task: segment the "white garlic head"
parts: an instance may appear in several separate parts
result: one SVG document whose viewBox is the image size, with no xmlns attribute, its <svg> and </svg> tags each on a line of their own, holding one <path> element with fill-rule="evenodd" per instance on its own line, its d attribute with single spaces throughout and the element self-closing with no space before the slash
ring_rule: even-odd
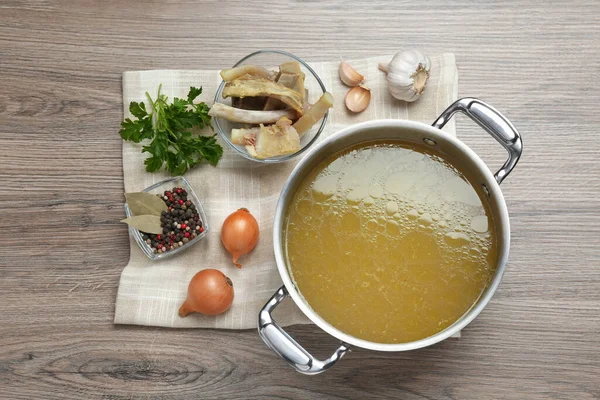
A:
<svg viewBox="0 0 600 400">
<path fill-rule="evenodd" d="M 431 67 L 431 61 L 426 55 L 417 50 L 407 50 L 396 54 L 388 65 L 380 64 L 379 68 L 387 73 L 387 79 L 388 89 L 394 98 L 408 102 L 412 102 L 418 99 L 425 89 Z"/>
</svg>

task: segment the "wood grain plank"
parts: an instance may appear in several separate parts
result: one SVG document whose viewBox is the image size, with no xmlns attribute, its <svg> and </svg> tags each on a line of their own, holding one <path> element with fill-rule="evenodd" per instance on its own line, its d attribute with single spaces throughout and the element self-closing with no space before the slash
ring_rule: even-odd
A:
<svg viewBox="0 0 600 400">
<path fill-rule="evenodd" d="M 171 398 L 252 399 L 276 398 L 389 399 L 482 399 L 600 399 L 600 186 L 598 140 L 600 84 L 600 5 L 597 1 L 513 2 L 440 1 L 310 1 L 257 2 L 239 1 L 126 1 L 7 0 L 0 3 L 0 309 L 0 397 L 10 399 L 84 398 L 89 399 Z M 390 354 L 356 349 L 324 376 L 307 377 L 296 374 L 267 349 L 253 331 L 179 330 L 112 325 L 118 277 L 130 254 L 126 228 L 117 222 L 123 215 L 121 143 L 117 133 L 122 114 L 121 75 L 124 70 L 163 68 L 218 68 L 229 66 L 252 49 L 282 48 L 310 61 L 389 54 L 414 46 L 430 53 L 449 51 L 456 53 L 460 78 L 459 95 L 481 97 L 504 112 L 524 135 L 525 150 L 521 163 L 502 186 L 511 214 L 512 238 L 510 261 L 502 285 L 485 311 L 463 333 L 463 337 L 413 352 Z M 459 117 L 458 135 L 494 169 L 504 161 L 503 149 L 471 122 Z M 335 345 L 335 340 L 311 326 L 290 327 L 290 332 L 313 353 L 324 358 Z"/>
</svg>

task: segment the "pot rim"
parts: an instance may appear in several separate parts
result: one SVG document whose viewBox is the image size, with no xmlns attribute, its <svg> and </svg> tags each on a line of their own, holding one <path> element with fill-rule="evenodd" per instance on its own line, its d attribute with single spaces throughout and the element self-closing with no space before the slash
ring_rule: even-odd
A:
<svg viewBox="0 0 600 400">
<path fill-rule="evenodd" d="M 395 119 L 366 121 L 346 127 L 333 134 L 312 148 L 300 162 L 296 165 L 283 186 L 276 208 L 273 229 L 273 239 L 275 256 L 278 270 L 286 288 L 296 304 L 309 319 L 321 329 L 345 343 L 366 349 L 391 352 L 412 350 L 429 346 L 439 342 L 457 333 L 469 324 L 486 306 L 493 296 L 502 278 L 508 258 L 510 239 L 510 229 L 508 212 L 502 191 L 488 167 L 474 151 L 457 138 L 439 129 L 421 122 Z M 492 196 L 497 196 L 500 214 L 497 228 L 505 233 L 505 244 L 501 250 L 495 275 L 493 279 L 477 301 L 468 311 L 450 326 L 434 335 L 416 341 L 392 344 L 372 342 L 349 335 L 335 327 L 318 315 L 301 295 L 292 280 L 283 256 L 282 237 L 282 228 L 285 215 L 284 202 L 285 198 L 290 195 L 291 186 L 305 166 L 310 160 L 318 155 L 321 150 L 333 142 L 345 136 L 353 134 L 358 131 L 365 131 L 381 127 L 412 129 L 418 130 L 434 136 L 442 137 L 464 152 L 471 158 L 487 179 L 489 190 Z"/>
</svg>

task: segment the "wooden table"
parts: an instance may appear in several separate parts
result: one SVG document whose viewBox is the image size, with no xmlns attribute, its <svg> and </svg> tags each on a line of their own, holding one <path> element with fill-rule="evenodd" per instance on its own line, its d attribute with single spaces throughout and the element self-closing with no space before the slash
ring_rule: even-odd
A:
<svg viewBox="0 0 600 400">
<path fill-rule="evenodd" d="M 379 1 L 269 2 L 269 6 L 243 1 L 119 1 L 3 0 L 0 4 L 0 393 L 2 399 L 79 399 L 182 398 L 249 399 L 278 398 L 432 399 L 543 398 L 586 399 L 600 398 L 600 153 L 598 146 L 600 123 L 600 5 L 599 1 L 519 2 L 503 5 L 482 1 L 383 2 Z M 161 68 L 222 68 L 256 48 L 282 48 L 310 61 L 388 54 L 412 46 L 430 53 L 455 52 L 460 73 L 460 96 L 478 96 L 499 108 L 520 129 L 525 142 L 523 160 L 502 186 L 509 206 L 513 238 L 509 264 L 502 285 L 485 311 L 457 338 L 429 348 L 395 355 L 356 349 L 329 372 L 312 378 L 295 373 L 265 347 L 254 331 L 177 330 L 112 325 L 118 278 L 129 254 L 126 228 L 117 221 L 123 217 L 121 141 L 117 133 L 122 116 L 121 73 L 126 70 Z M 458 134 L 495 169 L 505 158 L 502 148 L 464 117 L 458 124 Z M 290 328 L 299 341 L 320 357 L 330 353 L 336 341 L 312 326 Z"/>
</svg>

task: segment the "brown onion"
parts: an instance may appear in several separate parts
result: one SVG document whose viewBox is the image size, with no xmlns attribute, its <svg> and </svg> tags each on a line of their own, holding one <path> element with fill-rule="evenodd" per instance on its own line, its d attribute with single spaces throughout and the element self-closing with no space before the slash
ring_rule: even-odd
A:
<svg viewBox="0 0 600 400">
<path fill-rule="evenodd" d="M 207 315 L 215 315 L 220 314 L 228 310 L 233 302 L 234 292 L 232 281 L 220 271 L 215 269 L 206 269 L 196 273 L 189 283 L 187 297 L 185 301 L 179 309 L 179 315 L 183 317 L 187 316 L 191 312 L 198 312 Z"/>
<path fill-rule="evenodd" d="M 249 253 L 257 244 L 259 233 L 259 227 L 256 220 L 246 208 L 241 208 L 228 216 L 225 220 L 222 227 L 221 237 L 224 246 L 233 255 L 233 263 L 239 268 L 243 267 L 237 261 L 240 256 Z"/>
</svg>

